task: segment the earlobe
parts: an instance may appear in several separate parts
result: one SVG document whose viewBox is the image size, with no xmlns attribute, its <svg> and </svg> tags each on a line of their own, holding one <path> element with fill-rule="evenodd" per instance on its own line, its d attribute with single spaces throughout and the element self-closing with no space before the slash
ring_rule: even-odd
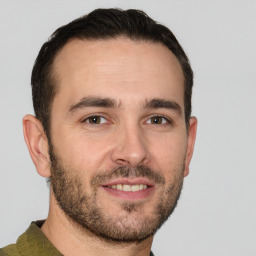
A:
<svg viewBox="0 0 256 256">
<path fill-rule="evenodd" d="M 26 115 L 23 119 L 23 128 L 24 138 L 26 142 L 30 155 L 39 175 L 43 176 L 44 177 L 50 177 L 50 164 L 48 150 L 48 141 L 42 125 L 40 121 L 35 117 L 31 115 Z"/>
<path fill-rule="evenodd" d="M 191 117 L 189 123 L 188 139 L 187 144 L 187 149 L 185 163 L 184 177 L 188 175 L 189 173 L 189 165 L 193 154 L 195 142 L 196 137 L 197 125 L 197 121 L 196 117 Z"/>
</svg>

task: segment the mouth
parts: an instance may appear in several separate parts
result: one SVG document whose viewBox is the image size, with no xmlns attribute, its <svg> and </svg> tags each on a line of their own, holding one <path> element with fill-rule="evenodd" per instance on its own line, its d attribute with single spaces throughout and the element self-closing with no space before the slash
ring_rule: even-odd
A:
<svg viewBox="0 0 256 256">
<path fill-rule="evenodd" d="M 112 182 L 108 184 L 104 184 L 101 186 L 104 190 L 105 191 L 112 196 L 125 200 L 132 200 L 130 201 L 145 199 L 151 196 L 155 189 L 155 186 L 145 178 L 138 178 L 134 179 L 124 179 L 113 181 Z"/>
<path fill-rule="evenodd" d="M 130 184 L 114 184 L 116 185 L 109 186 L 107 187 L 114 189 L 122 191 L 133 192 L 135 192 L 143 190 L 148 188 L 148 186 L 144 184 L 128 185 Z"/>
</svg>

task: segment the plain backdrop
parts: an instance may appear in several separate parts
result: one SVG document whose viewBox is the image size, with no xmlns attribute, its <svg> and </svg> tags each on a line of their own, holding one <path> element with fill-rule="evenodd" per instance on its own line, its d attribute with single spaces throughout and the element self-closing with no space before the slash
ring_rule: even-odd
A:
<svg viewBox="0 0 256 256">
<path fill-rule="evenodd" d="M 65 0 L 38 1 L 32 0 L 0 0 L 0 164 L 0 247 L 15 242 L 17 237 L 28 227 L 31 221 L 47 217 L 49 190 L 44 179 L 37 174 L 23 139 L 22 126 L 22 117 L 27 113 L 33 113 L 31 97 L 30 77 L 33 64 L 41 46 L 56 28 L 96 8 L 103 7 L 114 7 L 142 9 L 156 20 L 169 27 L 177 37 L 190 59 L 195 75 L 193 99 L 193 115 L 197 116 L 199 121 L 197 141 L 190 174 L 185 180 L 184 188 L 177 209 L 156 235 L 153 245 L 155 255 L 174 256 L 256 256 L 256 102 L 256 2 L 251 0 L 230 1 L 190 0 L 167 0 L 132 0 L 128 1 L 108 0 L 69 1 Z"/>
</svg>

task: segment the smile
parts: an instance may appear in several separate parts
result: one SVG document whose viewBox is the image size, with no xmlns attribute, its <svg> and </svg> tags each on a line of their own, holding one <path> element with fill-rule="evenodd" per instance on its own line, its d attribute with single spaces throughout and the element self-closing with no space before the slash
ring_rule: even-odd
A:
<svg viewBox="0 0 256 256">
<path fill-rule="evenodd" d="M 131 192 L 135 192 L 140 191 L 146 189 L 147 189 L 148 186 L 144 184 L 129 185 L 127 184 L 114 184 L 116 185 L 108 186 L 108 187 L 118 190 Z"/>
</svg>

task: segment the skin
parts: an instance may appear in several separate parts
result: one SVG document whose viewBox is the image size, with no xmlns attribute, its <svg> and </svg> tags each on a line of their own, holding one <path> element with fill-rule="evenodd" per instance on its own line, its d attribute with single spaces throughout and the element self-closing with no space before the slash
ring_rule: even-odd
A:
<svg viewBox="0 0 256 256">
<path fill-rule="evenodd" d="M 85 193 L 92 194 L 92 188 L 90 182 L 93 176 L 99 172 L 110 170 L 122 166 L 133 168 L 142 164 L 156 171 L 165 179 L 166 183 L 162 184 L 153 183 L 153 192 L 137 199 L 128 198 L 110 193 L 101 187 L 97 187 L 97 203 L 105 213 L 115 219 L 125 216 L 127 225 L 139 226 L 145 218 L 150 218 L 154 209 L 166 190 L 168 185 L 176 185 L 178 179 L 187 176 L 189 172 L 189 166 L 193 151 L 196 132 L 197 120 L 193 116 L 190 120 L 190 126 L 186 127 L 184 116 L 184 79 L 181 67 L 178 61 L 171 51 L 161 44 L 144 42 L 138 42 L 124 38 L 92 41 L 82 40 L 70 40 L 55 58 L 53 69 L 58 86 L 58 92 L 54 99 L 51 114 L 51 139 L 54 150 L 67 166 L 71 166 L 75 176 L 79 176 Z M 65 255 L 102 255 L 102 250 L 107 255 L 135 255 L 148 256 L 153 240 L 153 235 L 140 242 L 126 243 L 122 244 L 108 242 L 75 225 L 60 208 L 51 189 L 49 215 L 41 230 L 61 253 Z M 24 119 L 24 135 L 33 161 L 39 174 L 44 177 L 51 177 L 51 170 L 48 151 L 49 147 L 47 138 L 39 121 L 31 115 L 26 115 Z M 105 106 L 72 108 L 87 97 L 107 98 L 115 101 L 115 106 L 109 107 Z M 153 99 L 160 99 L 175 103 L 178 108 L 148 108 L 144 106 Z M 140 202 L 140 207 L 135 211 L 128 213 L 121 207 L 123 202 Z M 99 124 L 91 124 L 88 118 L 93 115 L 102 116 Z M 155 115 L 160 123 L 153 123 Z M 113 179 L 107 182 L 119 183 Z"/>
</svg>

